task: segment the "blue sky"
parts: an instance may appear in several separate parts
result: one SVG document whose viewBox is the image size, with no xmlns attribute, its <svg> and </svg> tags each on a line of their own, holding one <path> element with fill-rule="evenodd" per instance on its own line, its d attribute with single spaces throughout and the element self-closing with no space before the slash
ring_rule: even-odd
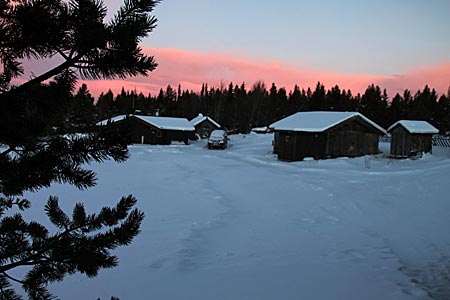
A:
<svg viewBox="0 0 450 300">
<path fill-rule="evenodd" d="M 231 82 L 245 82 L 249 85 L 261 80 L 269 84 L 273 82 L 290 90 L 297 82 L 301 88 L 314 87 L 318 80 L 328 86 L 337 84 L 341 87 L 362 93 L 370 83 L 379 84 L 382 88 L 386 87 L 391 94 L 408 89 L 416 91 L 427 84 L 445 94 L 450 85 L 450 0 L 390 0 L 368 1 L 346 0 L 297 1 L 287 0 L 269 1 L 259 0 L 163 0 L 155 9 L 154 14 L 158 19 L 158 28 L 141 43 L 146 53 L 154 55 L 160 66 L 148 79 L 127 79 L 131 82 L 114 82 L 118 89 L 122 86 L 141 89 L 154 93 L 168 84 L 174 86 L 181 84 L 189 89 L 198 90 L 204 81 L 214 85 Z M 121 4 L 122 0 L 105 0 L 111 15 Z"/>
<path fill-rule="evenodd" d="M 223 1 L 209 0 L 166 0 L 159 4 L 155 12 L 159 20 L 159 26 L 152 36 L 146 40 L 145 44 L 153 47 L 182 49 L 203 52 L 233 52 L 248 57 L 264 57 L 286 62 L 299 66 L 306 66 L 328 71 L 376 75 L 390 75 L 411 71 L 417 67 L 450 61 L 450 1 L 441 0 L 421 1 L 415 0 L 379 1 L 333 0 L 311 1 L 301 1 L 282 0 L 276 1 L 236 0 Z"/>
</svg>

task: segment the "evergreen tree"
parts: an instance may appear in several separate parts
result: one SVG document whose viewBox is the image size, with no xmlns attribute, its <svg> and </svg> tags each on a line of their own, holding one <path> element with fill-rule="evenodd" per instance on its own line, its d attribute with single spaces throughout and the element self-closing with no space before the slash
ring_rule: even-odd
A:
<svg viewBox="0 0 450 300">
<path fill-rule="evenodd" d="M 422 91 L 419 90 L 415 95 L 413 101 L 411 102 L 411 106 L 410 115 L 412 119 L 425 120 L 435 125 L 435 120 L 437 112 L 438 104 L 437 102 L 438 98 L 436 91 L 433 89 L 431 90 L 427 84 Z"/>
<path fill-rule="evenodd" d="M 256 127 L 261 125 L 260 121 L 264 114 L 264 103 L 267 102 L 268 93 L 264 81 L 258 81 L 253 85 L 252 89 L 248 94 L 249 103 L 250 107 L 248 119 L 246 126 L 245 132 L 250 132 L 251 128 Z"/>
<path fill-rule="evenodd" d="M 387 102 L 387 96 L 386 91 L 382 92 L 379 86 L 372 85 L 368 87 L 363 95 L 362 95 L 358 110 L 360 112 L 367 117 L 383 127 L 387 127 L 386 115 L 388 103 Z"/>
<path fill-rule="evenodd" d="M 325 96 L 326 94 L 324 85 L 319 82 L 318 82 L 316 86 L 316 88 L 309 98 L 309 105 L 310 103 L 309 109 L 314 111 L 317 110 L 324 110 L 326 109 L 325 104 Z M 310 93 L 310 91 L 312 90 L 308 89 Z"/>
<path fill-rule="evenodd" d="M 230 86 L 231 90 L 229 89 L 227 102 L 229 106 L 229 116 L 228 121 L 225 125 L 228 129 L 235 133 L 239 132 L 239 118 L 238 120 L 239 115 L 238 113 L 240 109 L 241 104 L 244 100 L 246 92 L 245 91 L 245 86 L 246 85 L 242 84 L 241 88 L 236 84 L 234 87 Z"/>
<path fill-rule="evenodd" d="M 102 120 L 113 117 L 114 116 L 118 114 L 118 110 L 115 103 L 114 98 L 113 92 L 109 89 L 105 94 L 101 93 L 95 106 L 96 106 L 97 114 L 97 120 Z"/>
<path fill-rule="evenodd" d="M 439 99 L 437 106 L 437 116 L 436 124 L 442 133 L 446 133 L 450 131 L 450 88 L 447 96 L 443 94 Z"/>
<path fill-rule="evenodd" d="M 223 84 L 221 84 L 220 88 L 213 90 L 213 93 L 211 97 L 211 101 L 213 110 L 213 115 L 212 113 L 213 118 L 219 121 L 219 123 L 223 123 L 224 119 L 223 117 L 223 113 L 225 101 L 225 92 Z"/>
<path fill-rule="evenodd" d="M 233 120 L 235 103 L 236 97 L 234 93 L 234 86 L 232 82 L 230 82 L 226 91 L 224 91 L 224 95 L 223 108 L 222 108 L 220 116 L 221 116 L 220 123 L 223 127 L 232 129 L 235 121 Z"/>
<path fill-rule="evenodd" d="M 174 116 L 175 114 L 177 103 L 177 96 L 176 91 L 172 88 L 170 84 L 166 87 L 166 89 L 164 93 L 165 109 L 163 113 L 163 115 L 168 116 Z"/>
<path fill-rule="evenodd" d="M 387 122 L 389 126 L 400 120 L 405 119 L 406 119 L 408 106 L 403 97 L 398 93 L 397 93 L 392 100 L 388 108 L 388 118 Z"/>
<path fill-rule="evenodd" d="M 134 113 L 134 110 L 132 101 L 132 97 L 131 97 L 129 92 L 126 92 L 124 88 L 122 86 L 121 93 L 116 96 L 114 102 L 117 112 L 118 115 L 128 115 Z"/>
<path fill-rule="evenodd" d="M 80 133 L 89 132 L 96 123 L 96 113 L 94 103 L 94 99 L 90 93 L 88 89 L 86 84 L 82 84 L 74 96 L 68 95 L 68 100 L 67 111 L 65 112 L 66 118 L 66 126 L 65 131 L 72 133 Z"/>
<path fill-rule="evenodd" d="M 251 108 L 248 94 L 244 81 L 239 88 L 235 87 L 235 93 L 237 100 L 236 99 L 237 104 L 235 112 L 237 126 L 235 127 L 239 133 L 245 133 L 249 132 L 249 117 Z"/>
<path fill-rule="evenodd" d="M 287 111 L 288 101 L 288 97 L 286 89 L 284 87 L 280 87 L 277 94 L 279 109 L 275 109 L 275 119 L 271 120 L 268 121 L 270 122 L 266 122 L 262 125 L 269 123 L 273 123 L 272 122 L 285 117 L 288 115 Z"/>
<path fill-rule="evenodd" d="M 22 299 L 11 285 L 11 281 L 20 284 L 30 299 L 53 299 L 47 288 L 49 283 L 62 280 L 66 275 L 80 272 L 90 277 L 97 276 L 99 269 L 115 267 L 119 260 L 110 252 L 119 246 L 129 244 L 138 233 L 143 219 L 143 213 L 134 208 L 137 199 L 131 196 L 123 197 L 114 208 L 105 207 L 96 214 L 88 214 L 81 203 L 75 205 L 71 217 L 61 210 L 56 197 L 49 197 L 44 211 L 57 230 L 49 229 L 34 221 L 26 222 L 19 211 L 28 209 L 32 203 L 22 196 L 26 191 L 36 191 L 55 182 L 68 183 L 82 189 L 92 187 L 96 181 L 94 172 L 84 167 L 93 161 L 101 162 L 107 159 L 113 159 L 119 162 L 124 161 L 128 156 L 125 141 L 121 134 L 108 126 L 97 129 L 93 127 L 82 135 L 71 134 L 84 125 L 90 125 L 90 113 L 79 119 L 68 109 L 78 101 L 92 101 L 85 87 L 76 95 L 72 96 L 78 74 L 84 79 L 100 79 L 123 78 L 127 76 L 146 75 L 157 67 L 153 57 L 144 55 L 139 46 L 140 41 L 152 31 L 156 24 L 156 19 L 150 15 L 159 0 L 127 0 L 108 24 L 103 22 L 107 11 L 101 0 L 75 0 L 68 2 L 61 0 L 43 1 L 39 0 L 17 1 L 1 1 L 0 8 L 0 65 L 0 192 L 0 299 Z M 38 60 L 51 58 L 60 55 L 62 61 L 59 65 L 15 87 L 11 82 L 24 73 L 22 62 L 26 57 Z M 19 209 L 18 213 L 13 214 L 13 209 Z"/>
<path fill-rule="evenodd" d="M 263 109 L 265 112 L 265 117 L 268 121 L 267 123 L 271 122 L 275 120 L 279 120 L 279 118 L 280 112 L 279 112 L 281 105 L 280 106 L 280 101 L 278 95 L 278 88 L 277 88 L 275 83 L 272 83 L 272 84 L 269 90 L 269 96 L 267 100 L 266 98 L 263 104 Z"/>
<path fill-rule="evenodd" d="M 289 94 L 289 98 L 288 102 L 289 104 L 286 112 L 288 116 L 289 115 L 293 114 L 298 111 L 304 110 L 303 106 L 302 108 L 303 102 L 302 93 L 298 85 L 295 85 L 293 91 Z"/>
<path fill-rule="evenodd" d="M 335 86 L 330 89 L 332 90 L 328 90 L 325 97 L 325 105 L 324 110 L 340 111 L 344 110 L 344 105 L 340 89 L 338 85 Z"/>
<path fill-rule="evenodd" d="M 342 110 L 345 111 L 356 111 L 358 106 L 358 102 L 353 96 L 351 90 L 346 91 L 345 88 L 342 92 L 341 96 L 342 102 Z"/>
</svg>

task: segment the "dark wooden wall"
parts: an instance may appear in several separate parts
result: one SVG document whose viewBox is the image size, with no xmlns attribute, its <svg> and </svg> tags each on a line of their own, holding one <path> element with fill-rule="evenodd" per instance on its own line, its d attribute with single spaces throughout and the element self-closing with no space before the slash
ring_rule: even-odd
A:
<svg viewBox="0 0 450 300">
<path fill-rule="evenodd" d="M 363 122 L 358 117 L 347 121 L 333 128 L 328 131 L 327 146 L 327 156 L 332 157 L 336 157 L 347 156 L 352 157 L 356 156 L 371 155 L 379 153 L 379 149 L 378 145 L 379 141 L 379 132 L 372 127 Z"/>
<path fill-rule="evenodd" d="M 274 140 L 274 153 L 278 154 L 279 160 L 295 161 L 302 160 L 307 157 L 312 157 L 316 159 L 347 156 L 350 157 L 375 154 L 379 153 L 379 149 L 378 144 L 380 132 L 364 122 L 355 118 L 342 123 L 323 132 L 317 133 L 286 131 L 275 131 Z"/>
<path fill-rule="evenodd" d="M 432 134 L 413 134 L 409 133 L 406 129 L 401 126 L 397 126 L 391 130 L 391 142 L 390 151 L 391 156 L 398 157 L 408 157 L 416 155 L 422 153 L 432 153 Z"/>
<path fill-rule="evenodd" d="M 129 118 L 125 120 L 118 123 L 121 123 L 122 130 L 127 133 L 128 137 L 128 142 L 132 144 L 140 144 L 143 142 L 144 144 L 161 145 L 169 145 L 172 141 L 176 141 L 183 142 L 188 145 L 189 141 L 189 138 L 192 134 L 192 132 L 185 131 L 167 130 L 162 130 L 149 124 L 134 118 Z"/>
<path fill-rule="evenodd" d="M 163 137 L 165 132 L 165 144 L 169 144 L 173 141 L 184 142 L 187 146 L 189 143 L 189 137 L 191 136 L 191 132 L 183 131 L 167 130 L 163 130 Z"/>
<path fill-rule="evenodd" d="M 277 153 L 280 160 L 293 161 L 297 161 L 302 160 L 307 157 L 320 158 L 324 157 L 326 153 L 326 138 L 325 134 L 321 133 L 296 132 L 292 131 L 276 131 L 275 134 L 276 138 L 274 142 L 274 151 Z"/>
<path fill-rule="evenodd" d="M 209 120 L 207 119 L 202 122 L 196 125 L 195 127 L 197 134 L 199 134 L 201 138 L 208 138 L 210 134 L 213 130 L 220 129 L 220 127 L 218 127 Z"/>
</svg>

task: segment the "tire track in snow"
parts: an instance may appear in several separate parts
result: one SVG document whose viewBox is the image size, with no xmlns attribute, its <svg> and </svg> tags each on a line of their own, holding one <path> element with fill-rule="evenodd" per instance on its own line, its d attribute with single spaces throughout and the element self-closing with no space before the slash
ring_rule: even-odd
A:
<svg viewBox="0 0 450 300">
<path fill-rule="evenodd" d="M 180 240 L 180 248 L 175 253 L 172 259 L 180 271 L 192 271 L 198 268 L 204 268 L 211 264 L 214 259 L 206 250 L 208 246 L 208 233 L 217 230 L 224 225 L 225 220 L 229 218 L 232 209 L 231 202 L 224 194 L 213 188 L 215 183 L 210 179 L 199 180 L 195 178 L 201 178 L 205 175 L 197 177 L 196 175 L 206 172 L 203 170 L 189 168 L 184 164 L 173 161 L 171 163 L 183 177 L 188 178 L 198 186 L 198 194 L 204 196 L 218 203 L 221 207 L 217 214 L 208 218 L 207 220 L 199 220 L 192 223 L 189 226 L 187 235 Z M 153 266 L 159 268 L 170 260 L 170 258 L 163 258 L 155 261 Z"/>
<path fill-rule="evenodd" d="M 427 267 L 416 269 L 413 264 L 408 264 L 401 259 L 402 255 L 398 253 L 386 242 L 383 234 L 377 234 L 369 223 L 361 222 L 361 218 L 368 217 L 363 207 L 359 206 L 357 202 L 347 202 L 342 194 L 334 189 L 336 183 L 329 185 L 325 182 L 331 178 L 330 171 L 337 175 L 341 172 L 346 174 L 346 179 L 350 173 L 353 179 L 347 183 L 344 189 L 352 191 L 352 186 L 362 186 L 376 182 L 381 186 L 384 186 L 386 172 L 356 170 L 348 164 L 351 170 L 340 171 L 336 169 L 323 168 L 315 162 L 300 165 L 279 162 L 271 158 L 222 152 L 216 155 L 210 155 L 211 158 L 224 159 L 228 157 L 233 161 L 239 164 L 244 163 L 251 167 L 262 168 L 271 173 L 297 176 L 303 183 L 308 184 L 311 189 L 318 193 L 325 195 L 324 199 L 329 201 L 328 205 L 318 206 L 323 211 L 317 215 L 325 217 L 321 219 L 312 220 L 311 226 L 317 224 L 321 228 L 326 223 L 332 226 L 360 226 L 359 230 L 362 235 L 367 234 L 366 238 L 360 238 L 360 235 L 356 234 L 357 239 L 366 243 L 348 247 L 338 245 L 335 252 L 328 253 L 332 259 L 341 260 L 349 260 L 356 264 L 362 263 L 367 260 L 374 262 L 373 268 L 381 270 L 388 269 L 392 273 L 391 267 L 398 265 L 399 271 L 410 279 L 409 284 L 399 281 L 398 285 L 406 295 L 417 296 L 417 287 L 426 292 L 430 299 L 447 299 L 448 295 L 445 291 L 445 283 L 448 283 L 448 267 L 435 264 L 440 261 L 437 257 Z M 223 201 L 224 206 L 229 208 L 223 215 L 221 220 L 216 220 L 210 223 L 206 222 L 192 225 L 190 234 L 182 243 L 183 249 L 179 251 L 180 257 L 177 264 L 181 270 L 189 271 L 208 266 L 217 258 L 208 251 L 208 242 L 212 234 L 216 234 L 229 223 L 236 212 L 230 213 L 232 206 L 232 199 L 228 199 L 225 194 L 221 194 L 218 189 L 214 188 L 214 181 L 206 180 L 201 183 L 202 194 L 211 194 L 216 201 Z M 396 193 L 395 189 L 384 189 L 379 200 L 379 205 L 389 205 Z M 422 171 L 406 169 L 390 174 L 396 176 L 420 175 Z M 179 164 L 179 169 L 192 177 L 196 170 L 189 170 Z M 234 252 L 224 251 L 223 256 L 229 258 L 234 256 Z M 348 218 L 357 215 L 360 219 L 353 222 Z M 448 263 L 444 256 L 440 259 L 444 265 Z M 362 201 L 371 201 L 375 199 L 362 199 Z M 311 231 L 316 230 L 312 226 Z"/>
<path fill-rule="evenodd" d="M 363 208 L 357 204 L 350 201 L 346 201 L 346 195 L 351 188 L 349 189 L 348 185 L 341 190 L 336 190 L 336 181 L 331 184 L 326 180 L 330 176 L 316 172 L 309 172 L 311 176 L 306 176 L 307 170 L 302 174 L 296 176 L 302 176 L 302 180 L 309 183 L 315 191 L 322 191 L 328 195 L 329 203 L 321 208 L 326 218 L 334 221 L 335 225 L 341 225 L 350 227 L 346 231 L 351 234 L 353 226 L 361 228 L 352 235 L 356 236 L 363 235 L 359 240 L 362 244 L 355 244 L 350 247 L 344 247 L 337 245 L 335 249 L 323 255 L 332 259 L 347 261 L 351 261 L 357 264 L 362 263 L 367 260 L 372 262 L 372 268 L 381 271 L 391 269 L 397 265 L 400 272 L 410 279 L 410 282 L 405 284 L 400 281 L 397 283 L 403 294 L 423 298 L 424 295 L 419 290 L 423 290 L 428 298 L 439 300 L 450 299 L 450 283 L 448 274 L 449 270 L 448 257 L 443 257 L 447 262 L 447 267 L 433 268 L 432 266 L 427 268 L 429 270 L 411 270 L 399 254 L 397 254 L 381 235 L 374 231 L 370 224 L 360 221 L 367 215 Z M 365 179 L 360 176 L 355 176 L 355 180 L 347 181 L 350 185 L 356 185 L 363 186 L 371 183 L 372 180 Z M 391 193 L 388 186 L 381 189 L 381 199 L 380 203 L 389 203 L 385 197 L 389 197 Z M 392 191 L 399 191 L 396 186 Z M 355 216 L 359 216 L 359 220 L 354 219 Z M 339 185 L 345 185 L 344 181 Z M 370 201 L 368 198 L 363 200 Z"/>
<path fill-rule="evenodd" d="M 232 208 L 228 199 L 223 195 L 217 191 L 209 187 L 210 185 L 210 181 L 206 179 L 201 185 L 202 194 L 209 194 L 213 195 L 212 198 L 220 204 L 222 208 L 219 213 L 209 220 L 199 223 L 192 224 L 189 235 L 181 241 L 182 249 L 177 252 L 178 260 L 177 265 L 180 270 L 185 271 L 192 271 L 198 268 L 204 268 L 213 263 L 213 259 L 207 250 L 209 242 L 208 237 L 209 233 L 216 231 L 223 227 L 229 218 Z"/>
<path fill-rule="evenodd" d="M 423 237 L 423 242 L 426 246 L 427 252 L 430 256 L 425 263 L 419 263 L 403 259 L 395 253 L 392 247 L 390 248 L 393 253 L 398 256 L 401 266 L 398 270 L 410 278 L 410 282 L 424 291 L 431 299 L 438 300 L 445 300 L 450 299 L 450 257 L 448 254 L 444 254 L 436 245 L 425 237 Z M 391 244 L 388 240 L 386 244 Z"/>
</svg>

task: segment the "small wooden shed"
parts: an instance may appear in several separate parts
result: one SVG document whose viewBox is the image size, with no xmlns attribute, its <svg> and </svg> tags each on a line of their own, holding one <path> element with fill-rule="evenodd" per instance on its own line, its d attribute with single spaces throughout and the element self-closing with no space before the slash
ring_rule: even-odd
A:
<svg viewBox="0 0 450 300">
<path fill-rule="evenodd" d="M 181 142 L 188 144 L 190 139 L 194 137 L 195 128 L 191 125 L 187 119 L 183 118 L 162 117 L 133 115 L 127 116 L 123 115 L 115 117 L 110 120 L 104 120 L 98 123 L 100 125 L 105 125 L 108 121 L 114 123 L 121 127 L 128 135 L 129 143 L 134 144 L 170 145 L 173 142 Z"/>
<path fill-rule="evenodd" d="M 391 141 L 390 152 L 391 156 L 401 158 L 414 156 L 432 152 L 432 135 L 439 133 L 439 130 L 434 127 L 426 121 L 406 120 L 401 120 L 389 127 L 388 131 L 391 135 Z"/>
<path fill-rule="evenodd" d="M 202 138 L 208 138 L 210 134 L 213 130 L 220 129 L 221 125 L 208 116 L 204 116 L 204 115 L 200 113 L 199 115 L 190 121 L 191 125 L 195 127 L 195 130 L 198 135 Z"/>
<path fill-rule="evenodd" d="M 293 161 L 297 161 L 302 160 L 307 157 L 312 157 L 318 159 L 340 157 L 350 157 L 377 154 L 379 151 L 378 145 L 379 137 L 386 134 L 385 130 L 381 127 L 361 114 L 356 112 L 316 111 L 318 112 L 299 112 L 268 126 L 274 130 L 274 151 L 280 160 Z"/>
</svg>

